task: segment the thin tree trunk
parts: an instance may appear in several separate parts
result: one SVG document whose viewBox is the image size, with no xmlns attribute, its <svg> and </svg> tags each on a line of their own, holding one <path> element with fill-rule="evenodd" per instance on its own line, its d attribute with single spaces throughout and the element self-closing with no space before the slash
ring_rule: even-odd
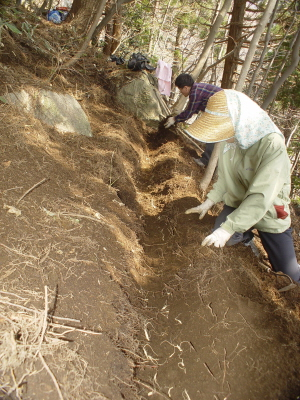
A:
<svg viewBox="0 0 300 400">
<path fill-rule="evenodd" d="M 279 69 L 278 69 L 274 80 L 273 83 L 277 81 L 281 75 L 288 61 L 291 54 L 292 54 L 293 48 L 294 45 L 297 37 L 297 33 L 293 38 L 291 42 L 290 47 L 288 51 L 286 51 L 285 56 L 281 65 Z"/>
<path fill-rule="evenodd" d="M 153 55 L 153 50 L 152 52 L 154 38 L 155 36 L 155 29 L 152 29 L 150 33 L 150 36 L 148 48 L 148 55 Z M 152 20 L 154 21 L 156 18 L 157 11 L 159 3 L 159 0 L 155 0 L 154 3 L 153 7 Z"/>
<path fill-rule="evenodd" d="M 215 143 L 212 154 L 209 161 L 208 165 L 205 170 L 205 172 L 201 181 L 199 185 L 200 189 L 204 192 L 206 191 L 210 183 L 217 166 L 219 154 L 220 147 L 220 143 Z"/>
<path fill-rule="evenodd" d="M 232 13 L 232 17 L 230 23 L 229 33 L 228 38 L 228 44 L 227 49 L 228 55 L 232 54 L 232 56 L 226 58 L 225 63 L 221 86 L 223 88 L 229 89 L 233 87 L 234 82 L 234 75 L 236 71 L 236 64 L 235 60 L 239 58 L 239 54 L 241 46 L 242 29 L 243 25 L 244 13 L 246 2 L 246 0 L 234 0 L 233 8 Z M 207 168 L 206 168 L 202 179 L 200 185 L 201 190 L 206 191 L 211 181 L 217 165 L 219 154 L 220 147 L 220 143 L 216 143 Z"/>
<path fill-rule="evenodd" d="M 111 54 L 112 54 L 116 51 L 119 46 L 121 41 L 122 29 L 122 14 L 120 9 L 119 12 L 115 15 L 114 19 L 112 41 L 111 50 Z"/>
<path fill-rule="evenodd" d="M 181 62 L 181 57 L 178 55 L 182 52 L 180 52 L 181 44 L 181 37 L 184 28 L 182 24 L 180 23 L 177 27 L 176 37 L 175 42 L 175 47 L 173 55 L 173 73 L 176 77 L 180 69 L 179 65 Z"/>
<path fill-rule="evenodd" d="M 114 15 L 113 20 L 106 25 L 105 30 L 105 44 L 103 48 L 103 54 L 107 55 L 111 55 L 116 51 L 120 44 L 121 36 L 122 19 L 121 15 L 121 11 L 119 9 L 119 12 Z"/>
<path fill-rule="evenodd" d="M 248 96 L 251 96 L 252 89 L 256 81 L 256 78 L 262 66 L 264 59 L 265 56 L 268 50 L 268 47 L 271 35 L 271 31 L 272 27 L 275 17 L 280 0 L 277 0 L 273 11 L 272 14 L 271 20 L 270 20 L 267 32 L 265 39 L 264 48 L 261 54 L 259 62 L 254 71 L 252 77 L 250 84 L 246 93 L 247 93 Z"/>
<path fill-rule="evenodd" d="M 214 63 L 210 65 L 205 69 L 202 71 L 197 80 L 197 82 L 201 82 L 204 77 L 210 69 L 214 68 L 228 57 L 233 53 L 235 49 L 234 49 L 229 53 L 225 54 L 222 58 L 219 59 Z M 221 87 L 223 87 L 222 84 Z"/>
<path fill-rule="evenodd" d="M 292 175 L 295 168 L 299 160 L 300 154 L 300 150 L 299 150 L 296 156 L 291 169 L 291 175 Z"/>
<path fill-rule="evenodd" d="M 104 8 L 105 8 L 106 0 L 101 0 L 96 14 L 93 22 L 81 47 L 77 53 L 67 62 L 61 67 L 64 68 L 68 68 L 73 65 L 75 64 L 85 51 L 88 46 L 88 45 L 97 26 L 98 22 L 102 15 Z"/>
<path fill-rule="evenodd" d="M 156 46 L 158 42 L 160 39 L 160 32 L 164 24 L 170 7 L 171 1 L 172 0 L 169 0 L 166 10 L 164 15 L 163 20 L 160 27 L 157 35 L 157 39 L 153 47 L 153 55 L 155 52 Z"/>
<path fill-rule="evenodd" d="M 103 54 L 108 55 L 112 54 L 111 53 L 111 49 L 113 30 L 113 20 L 112 20 L 108 22 L 105 27 L 104 43 L 103 50 Z M 110 10 L 112 5 L 110 0 L 109 0 L 106 2 L 104 14 L 107 15 L 107 14 Z"/>
<path fill-rule="evenodd" d="M 288 139 L 286 143 L 286 144 L 287 149 L 290 145 L 291 140 L 294 134 L 297 130 L 299 125 L 299 120 L 289 136 Z"/>
<path fill-rule="evenodd" d="M 114 15 L 114 14 L 120 10 L 122 5 L 125 4 L 132 2 L 134 0 L 117 0 L 110 9 L 105 16 L 98 25 L 97 25 L 92 34 L 92 44 L 95 45 L 98 43 L 98 39 L 101 32 L 104 27 L 110 22 Z"/>
<path fill-rule="evenodd" d="M 234 0 L 233 8 L 228 37 L 227 49 L 226 54 L 232 54 L 225 59 L 224 69 L 222 78 L 221 87 L 229 89 L 234 86 L 234 77 L 236 73 L 237 67 L 236 61 L 239 57 L 239 53 L 242 45 L 241 39 L 243 28 L 243 21 L 245 10 L 246 0 Z"/>
<path fill-rule="evenodd" d="M 86 50 L 95 31 L 99 26 L 101 27 L 100 31 L 111 19 L 116 11 L 120 9 L 123 4 L 130 2 L 134 0 L 119 0 L 115 3 L 106 16 L 102 20 L 99 25 L 97 25 L 103 13 L 104 7 L 105 9 L 106 0 L 101 0 L 96 14 L 93 22 L 79 51 L 67 62 L 61 68 L 68 68 L 78 61 L 78 60 Z"/>
<path fill-rule="evenodd" d="M 254 32 L 253 37 L 250 43 L 249 49 L 246 56 L 245 61 L 242 67 L 238 81 L 235 88 L 236 90 L 241 91 L 242 89 L 252 62 L 259 40 L 267 24 L 276 4 L 276 0 L 269 0 L 269 1 L 261 19 L 258 24 Z"/>
<path fill-rule="evenodd" d="M 292 53 L 292 58 L 291 63 L 285 70 L 282 74 L 280 78 L 272 85 L 271 90 L 270 90 L 268 95 L 264 101 L 262 107 L 264 109 L 266 109 L 275 98 L 277 94 L 278 91 L 287 78 L 294 72 L 298 65 L 300 60 L 300 53 L 299 55 L 300 47 L 300 28 L 296 34 L 296 39 L 293 46 Z"/>
<path fill-rule="evenodd" d="M 180 65 L 182 61 L 181 58 L 181 50 L 180 52 L 181 44 L 181 36 L 183 32 L 183 28 L 184 29 L 182 24 L 178 24 L 177 29 L 175 43 L 175 47 L 173 55 L 172 79 L 171 92 L 170 99 L 171 101 L 174 97 L 175 93 L 175 80 L 180 70 L 181 70 Z"/>
<path fill-rule="evenodd" d="M 209 83 L 215 86 L 218 78 L 218 75 L 216 65 L 217 65 L 214 61 L 214 49 L 211 53 L 211 64 L 209 65 L 213 65 L 215 66 L 211 68 L 211 72 L 210 76 Z M 217 59 L 218 60 L 222 58 L 223 50 L 224 52 L 224 47 L 225 43 L 222 43 L 218 52 Z M 201 80 L 199 78 L 202 73 L 198 76 L 197 82 L 201 82 Z M 203 67 L 202 72 L 205 67 L 207 69 L 205 65 L 204 68 Z"/>
<path fill-rule="evenodd" d="M 78 14 L 82 6 L 81 1 L 76 0 L 78 1 L 73 1 L 69 14 L 67 18 L 67 21 L 71 20 L 74 16 Z"/>
<path fill-rule="evenodd" d="M 196 81 L 202 70 L 208 57 L 210 51 L 212 46 L 213 46 L 214 40 L 222 22 L 226 14 L 230 7 L 232 0 L 224 0 L 223 6 L 215 20 L 212 26 L 201 55 L 198 61 L 196 66 L 191 74 Z M 176 114 L 180 113 L 185 105 L 186 99 L 182 94 L 175 104 L 173 109 Z"/>
<path fill-rule="evenodd" d="M 253 95 L 253 100 L 256 101 L 256 100 L 261 94 L 264 88 L 264 85 L 267 79 L 268 75 L 277 56 L 280 50 L 282 45 L 285 41 L 290 32 L 294 25 L 294 22 L 296 18 L 296 15 L 293 22 L 289 28 L 285 33 L 285 34 L 278 45 L 274 52 L 272 59 L 267 68 L 256 92 L 254 96 Z"/>
<path fill-rule="evenodd" d="M 205 63 L 207 59 L 212 46 L 221 24 L 223 21 L 231 5 L 232 1 L 233 0 L 224 0 L 224 3 L 213 25 L 212 26 L 206 42 L 203 51 L 199 60 L 196 66 L 192 72 L 191 74 L 196 81 L 197 78 L 200 74 Z"/>
<path fill-rule="evenodd" d="M 42 14 L 46 9 L 46 8 L 50 9 L 50 6 L 48 7 L 47 8 L 48 4 L 48 0 L 44 0 L 40 8 L 38 9 L 37 14 L 38 15 L 42 15 Z M 19 1 L 19 4 L 21 4 L 21 1 Z"/>
</svg>

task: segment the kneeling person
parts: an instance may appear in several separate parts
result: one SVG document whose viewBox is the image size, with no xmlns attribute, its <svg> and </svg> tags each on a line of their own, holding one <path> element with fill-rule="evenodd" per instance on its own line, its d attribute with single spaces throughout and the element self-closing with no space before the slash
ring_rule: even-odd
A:
<svg viewBox="0 0 300 400">
<path fill-rule="evenodd" d="M 230 245 L 243 241 L 249 241 L 253 236 L 251 229 L 256 228 L 274 271 L 282 271 L 296 281 L 300 283 L 300 270 L 296 257 L 290 225 L 291 223 L 289 207 L 290 179 L 290 161 L 287 153 L 283 135 L 264 110 L 243 93 L 233 90 L 225 89 L 209 98 L 205 112 L 186 131 L 189 135 L 198 140 L 210 143 L 221 142 L 218 169 L 218 178 L 204 203 L 197 207 L 187 210 L 186 213 L 199 213 L 201 219 L 216 202 L 225 202 L 223 210 L 216 220 L 213 233 L 203 240 L 202 245 L 213 245 L 217 247 L 222 247 L 226 244 Z"/>
</svg>

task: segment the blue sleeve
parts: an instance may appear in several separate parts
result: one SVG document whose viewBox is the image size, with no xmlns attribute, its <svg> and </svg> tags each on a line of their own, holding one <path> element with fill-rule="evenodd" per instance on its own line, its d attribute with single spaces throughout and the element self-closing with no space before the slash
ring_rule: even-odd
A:
<svg viewBox="0 0 300 400">
<path fill-rule="evenodd" d="M 194 91 L 190 94 L 189 98 L 189 102 L 187 107 L 185 111 L 181 112 L 180 114 L 175 117 L 175 121 L 178 122 L 182 122 L 187 120 L 193 116 L 191 115 L 198 113 L 199 111 L 199 101 L 197 101 L 197 95 L 196 91 Z"/>
</svg>

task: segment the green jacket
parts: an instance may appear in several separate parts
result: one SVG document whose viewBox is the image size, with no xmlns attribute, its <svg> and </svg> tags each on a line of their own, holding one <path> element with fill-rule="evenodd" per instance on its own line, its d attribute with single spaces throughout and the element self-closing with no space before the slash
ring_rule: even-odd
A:
<svg viewBox="0 0 300 400">
<path fill-rule="evenodd" d="M 221 143 L 218 171 L 218 179 L 207 197 L 216 203 L 222 201 L 227 205 L 236 208 L 227 218 L 221 227 L 232 234 L 236 232 L 244 232 L 253 227 L 264 232 L 277 233 L 283 232 L 290 227 L 291 222 L 289 209 L 290 179 L 290 163 L 283 138 L 276 133 L 270 133 L 244 151 L 238 145 L 224 153 L 225 142 Z"/>
</svg>

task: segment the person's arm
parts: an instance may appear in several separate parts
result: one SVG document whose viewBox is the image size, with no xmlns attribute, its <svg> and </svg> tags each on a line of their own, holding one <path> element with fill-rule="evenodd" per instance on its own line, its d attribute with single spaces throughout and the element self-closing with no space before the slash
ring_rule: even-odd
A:
<svg viewBox="0 0 300 400">
<path fill-rule="evenodd" d="M 200 109 L 199 108 L 199 93 L 197 96 L 197 90 L 193 90 L 192 86 L 189 98 L 189 102 L 187 106 L 186 110 L 185 110 L 175 117 L 175 121 L 178 122 L 183 122 L 187 120 L 193 116 L 191 115 L 198 113 Z"/>
<path fill-rule="evenodd" d="M 269 142 L 264 152 L 260 165 L 251 183 L 250 184 L 243 200 L 239 207 L 228 216 L 225 222 L 221 225 L 223 229 L 232 234 L 235 232 L 245 232 L 262 219 L 274 203 L 275 199 L 281 191 L 284 185 L 288 183 L 289 175 L 289 160 L 284 145 L 280 146 Z"/>
</svg>

